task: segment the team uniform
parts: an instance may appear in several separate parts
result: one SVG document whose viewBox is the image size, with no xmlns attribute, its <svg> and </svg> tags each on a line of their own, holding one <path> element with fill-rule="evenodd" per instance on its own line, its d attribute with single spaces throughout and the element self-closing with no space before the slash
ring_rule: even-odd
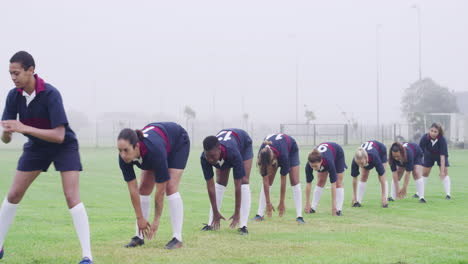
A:
<svg viewBox="0 0 468 264">
<path fill-rule="evenodd" d="M 444 136 L 439 135 L 436 139 L 432 139 L 428 133 L 427 133 L 421 137 L 419 145 L 423 151 L 423 167 L 429 168 L 433 167 L 435 162 L 440 168 L 441 162 L 441 155 L 445 156 L 445 167 L 450 167 L 448 156 L 448 145 L 446 140 Z M 448 199 L 450 197 L 450 179 L 448 175 L 442 180 Z M 424 182 L 426 183 L 428 175 L 425 176 L 423 175 Z"/>
<path fill-rule="evenodd" d="M 385 168 L 383 164 L 388 161 L 387 154 L 387 150 L 385 145 L 378 141 L 374 140 L 372 141 L 368 141 L 362 144 L 361 146 L 367 153 L 368 156 L 367 165 L 363 168 L 370 171 L 375 168 L 379 176 L 383 176 L 385 173 Z M 366 184 L 366 182 L 359 181 L 358 185 L 357 196 L 357 201 L 360 205 L 362 203 L 362 199 L 364 195 Z M 355 178 L 360 175 L 360 170 L 359 166 L 353 158 L 351 168 L 351 176 Z M 388 189 L 387 183 L 385 182 L 386 186 L 385 187 L 386 191 Z"/>
<path fill-rule="evenodd" d="M 336 143 L 330 142 L 320 144 L 316 149 L 321 153 L 322 159 L 322 163 L 320 168 L 318 172 L 328 172 L 329 178 L 330 183 L 335 183 L 337 180 L 337 174 L 343 173 L 347 166 L 345 161 L 345 157 L 344 152 L 341 146 Z M 317 185 L 314 190 L 313 198 L 311 208 L 315 211 L 320 199 L 321 195 L 323 191 L 323 187 Z M 337 212 L 342 210 L 344 199 L 344 188 L 336 188 Z M 308 162 L 305 167 L 306 179 L 307 183 L 311 183 L 314 178 L 313 173 L 313 169 Z"/>
<path fill-rule="evenodd" d="M 243 162 L 253 158 L 252 140 L 245 130 L 234 129 L 224 129 L 217 133 L 217 137 L 219 141 L 221 150 L 221 159 L 214 166 L 209 163 L 206 158 L 204 152 L 201 153 L 200 161 L 204 176 L 206 181 L 211 180 L 214 176 L 213 167 L 222 170 L 233 168 L 233 173 L 234 179 L 242 179 L 246 174 Z M 250 188 L 249 184 L 242 184 L 241 189 L 240 227 L 247 227 L 248 217 L 250 212 L 251 198 Z M 216 199 L 218 210 L 220 210 L 224 193 L 226 189 L 226 187 L 215 182 L 216 195 Z M 211 225 L 213 218 L 213 212 L 210 206 L 208 225 Z"/>
<path fill-rule="evenodd" d="M 423 165 L 423 152 L 419 145 L 415 143 L 410 142 L 410 143 L 404 142 L 406 143 L 401 143 L 406 150 L 406 162 L 402 162 L 395 160 L 390 164 L 391 171 L 396 172 L 398 167 L 403 167 L 406 172 L 410 172 L 414 170 L 415 165 Z M 415 181 L 419 193 L 421 198 L 424 198 L 424 185 L 422 177 L 421 179 Z M 391 198 L 394 199 L 396 198 L 396 191 L 394 187 L 394 182 L 392 179 L 391 192 Z"/>
<path fill-rule="evenodd" d="M 15 88 L 10 91 L 7 98 L 2 120 L 15 120 L 19 115 L 19 121 L 26 125 L 41 129 L 52 129 L 62 125 L 65 127 L 65 135 L 64 142 L 60 144 L 45 141 L 30 135 L 25 135 L 28 139 L 23 148 L 23 153 L 18 161 L 17 170 L 22 171 L 34 171 L 41 170 L 45 172 L 53 161 L 56 171 L 81 171 L 82 169 L 76 135 L 70 127 L 64 109 L 61 96 L 58 90 L 50 84 L 44 82 L 39 76 L 35 75 L 36 81 L 36 86 L 33 95 L 29 96 L 23 89 Z"/>
<path fill-rule="evenodd" d="M 19 88 L 15 88 L 10 91 L 7 98 L 4 111 L 2 116 L 2 120 L 16 120 L 18 115 L 20 122 L 26 125 L 40 129 L 53 129 L 63 125 L 65 129 L 65 135 L 63 143 L 51 143 L 33 136 L 25 134 L 28 140 L 23 147 L 23 152 L 17 164 L 17 170 L 25 172 L 38 171 L 47 171 L 51 163 L 54 163 L 55 169 L 60 172 L 73 171 L 82 171 L 82 167 L 80 159 L 78 141 L 75 134 L 69 125 L 64 108 L 60 92 L 54 87 L 35 74 L 35 89 L 31 95 Z M 87 257 L 91 260 L 91 253 L 88 218 L 84 205 L 81 203 L 70 209 L 83 251 L 83 257 Z M 6 233 L 13 220 L 17 205 L 11 204 L 5 198 L 0 213 L 0 248 L 2 248 Z M 9 219 L 7 214 L 12 215 Z"/>
<path fill-rule="evenodd" d="M 189 137 L 185 129 L 176 123 L 168 122 L 161 122 L 159 123 L 152 123 L 144 127 L 142 131 L 144 136 L 143 140 L 139 142 L 140 154 L 140 159 L 134 161 L 130 163 L 125 163 L 119 154 L 119 164 L 125 181 L 128 182 L 136 179 L 134 168 L 136 166 L 142 170 L 154 171 L 154 179 L 156 183 L 162 183 L 170 180 L 169 169 L 185 169 L 190 151 L 190 142 Z M 178 241 L 182 241 L 183 205 L 179 192 L 167 196 L 169 204 L 173 235 Z M 150 196 L 139 195 L 144 218 L 148 221 L 150 210 Z M 140 236 L 137 227 L 137 236 Z"/>
<path fill-rule="evenodd" d="M 299 149 L 297 144 L 294 138 L 285 134 L 274 134 L 266 137 L 263 141 L 272 141 L 271 145 L 266 145 L 264 142 L 260 147 L 259 152 L 266 147 L 269 147 L 273 152 L 277 158 L 278 166 L 281 168 L 280 171 L 281 176 L 286 176 L 290 172 L 290 168 L 300 165 L 299 154 Z M 296 210 L 297 217 L 302 217 L 302 204 L 301 187 L 299 182 L 298 184 L 292 187 Z M 264 189 L 262 184 L 259 201 L 259 206 L 257 214 L 258 216 L 263 217 L 265 212 L 266 204 Z"/>
</svg>

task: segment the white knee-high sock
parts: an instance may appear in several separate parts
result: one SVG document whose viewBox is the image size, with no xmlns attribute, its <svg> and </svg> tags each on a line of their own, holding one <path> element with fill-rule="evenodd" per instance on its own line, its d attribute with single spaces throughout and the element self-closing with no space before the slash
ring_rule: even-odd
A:
<svg viewBox="0 0 468 264">
<path fill-rule="evenodd" d="M 249 217 L 251 204 L 251 198 L 250 185 L 248 184 L 242 184 L 241 187 L 241 197 L 240 218 L 240 227 L 247 227 L 247 225 Z"/>
<path fill-rule="evenodd" d="M 424 185 L 425 188 L 428 178 L 428 176 L 422 176 L 423 181 Z M 419 197 L 419 192 L 417 189 L 416 193 Z"/>
<path fill-rule="evenodd" d="M 80 203 L 69 210 L 72 216 L 74 225 L 82 248 L 82 256 L 87 257 L 92 260 L 91 248 L 90 241 L 90 231 L 87 212 L 83 204 L 84 203 Z"/>
<path fill-rule="evenodd" d="M 336 188 L 336 201 L 337 211 L 342 211 L 342 209 L 344 201 L 344 188 Z"/>
<path fill-rule="evenodd" d="M 419 199 L 424 198 L 424 180 L 421 178 L 415 181 L 416 187 L 418 193 Z"/>
<path fill-rule="evenodd" d="M 323 187 L 319 187 L 317 184 L 314 189 L 312 203 L 311 208 L 312 206 L 312 209 L 316 210 L 317 206 L 319 202 L 323 191 Z"/>
<path fill-rule="evenodd" d="M 143 216 L 146 221 L 149 221 L 149 218 L 151 206 L 151 195 L 140 195 L 140 203 L 142 211 Z M 136 225 L 136 236 L 137 236 L 141 239 L 143 239 L 143 236 L 139 234 L 139 230 L 137 222 Z"/>
<path fill-rule="evenodd" d="M 396 195 L 396 189 L 394 184 L 395 184 L 393 179 L 392 178 L 391 185 L 391 196 L 389 196 L 395 200 L 397 196 Z"/>
<path fill-rule="evenodd" d="M 179 192 L 174 193 L 174 194 L 167 196 L 169 206 L 171 222 L 173 233 L 173 238 L 174 236 L 177 240 L 182 241 L 182 237 L 183 215 L 183 202 L 182 200 Z"/>
<path fill-rule="evenodd" d="M 425 186 L 428 180 L 428 176 L 422 176 L 422 178 L 424 182 Z"/>
<path fill-rule="evenodd" d="M 259 199 L 259 205 L 258 209 L 257 214 L 258 215 L 263 217 L 265 213 L 266 205 L 266 198 L 265 196 L 263 184 L 262 183 L 261 187 Z M 271 196 L 271 186 L 269 186 L 270 194 L 270 198 Z"/>
<path fill-rule="evenodd" d="M 451 191 L 451 182 L 449 177 L 448 175 L 443 179 L 442 183 L 443 181 L 444 188 L 447 195 L 450 195 Z"/>
<path fill-rule="evenodd" d="M 296 210 L 296 216 L 298 217 L 302 217 L 302 196 L 301 187 L 300 183 L 292 187 L 293 196 Z"/>
<path fill-rule="evenodd" d="M 216 200 L 218 211 L 221 209 L 222 202 L 225 190 L 226 190 L 226 187 L 217 183 L 215 183 Z M 210 204 L 209 219 L 207 224 L 210 225 L 212 224 L 213 218 L 213 211 L 211 206 Z"/>
<path fill-rule="evenodd" d="M 358 183 L 357 194 L 357 201 L 360 203 L 362 203 L 362 200 L 365 192 L 366 186 L 366 182 L 359 181 Z"/>
<path fill-rule="evenodd" d="M 3 246 L 5 239 L 10 227 L 14 220 L 16 213 L 18 205 L 19 204 L 13 204 L 9 202 L 7 198 L 5 198 L 0 209 L 0 251 Z"/>
</svg>

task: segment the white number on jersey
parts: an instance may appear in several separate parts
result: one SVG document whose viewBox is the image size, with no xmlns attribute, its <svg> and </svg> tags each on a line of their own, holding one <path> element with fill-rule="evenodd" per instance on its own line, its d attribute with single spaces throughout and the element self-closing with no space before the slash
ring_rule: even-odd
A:
<svg viewBox="0 0 468 264">
<path fill-rule="evenodd" d="M 283 134 L 272 134 L 268 135 L 265 139 L 266 140 L 270 138 L 271 138 L 271 137 L 276 135 L 275 139 L 273 139 L 277 141 L 282 139 Z"/>
<path fill-rule="evenodd" d="M 227 141 L 233 139 L 229 136 L 231 136 L 232 132 L 233 131 L 221 131 L 217 136 L 219 141 Z"/>
<path fill-rule="evenodd" d="M 373 146 L 374 142 L 369 141 L 364 143 L 361 145 L 362 148 L 368 151 L 373 149 Z"/>
<path fill-rule="evenodd" d="M 318 146 L 317 149 L 318 151 L 322 153 L 327 151 L 328 149 L 327 145 L 326 144 L 322 144 Z"/>
<path fill-rule="evenodd" d="M 148 136 L 147 132 L 148 132 L 154 129 L 155 127 L 153 126 L 152 126 L 145 128 L 142 132 L 144 137 L 147 138 Z"/>
</svg>

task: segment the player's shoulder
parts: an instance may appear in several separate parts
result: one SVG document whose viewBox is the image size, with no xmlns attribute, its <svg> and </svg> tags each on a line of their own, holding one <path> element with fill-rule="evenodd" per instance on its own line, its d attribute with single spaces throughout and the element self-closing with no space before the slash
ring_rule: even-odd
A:
<svg viewBox="0 0 468 264">
<path fill-rule="evenodd" d="M 7 96 L 8 99 L 16 97 L 19 95 L 21 95 L 20 91 L 19 93 L 17 88 L 13 88 L 9 90 Z"/>
</svg>

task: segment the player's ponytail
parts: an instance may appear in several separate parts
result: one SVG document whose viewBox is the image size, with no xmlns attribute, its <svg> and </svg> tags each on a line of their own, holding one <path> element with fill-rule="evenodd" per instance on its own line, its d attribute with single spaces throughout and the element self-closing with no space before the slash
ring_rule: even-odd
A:
<svg viewBox="0 0 468 264">
<path fill-rule="evenodd" d="M 433 123 L 430 128 L 436 128 L 438 131 L 440 136 L 444 136 L 444 131 L 441 124 L 439 123 Z"/>
<path fill-rule="evenodd" d="M 138 141 L 143 141 L 144 137 L 143 133 L 142 131 L 137 129 L 136 131 L 135 129 L 136 136 L 137 134 Z"/>
<path fill-rule="evenodd" d="M 368 160 L 368 156 L 367 152 L 364 148 L 360 147 L 356 150 L 354 157 L 355 162 L 357 162 L 363 160 L 363 159 Z"/>
<path fill-rule="evenodd" d="M 143 133 L 139 130 L 133 130 L 129 128 L 125 128 L 123 129 L 122 129 L 118 136 L 117 140 L 124 140 L 128 141 L 135 149 L 136 144 L 143 138 Z M 140 140 L 140 135 L 138 135 L 138 131 L 141 135 L 141 139 Z"/>
<path fill-rule="evenodd" d="M 260 169 L 260 173 L 262 177 L 267 176 L 268 166 L 271 165 L 272 157 L 273 154 L 271 149 L 268 144 L 260 151 L 258 161 L 258 165 Z"/>
<path fill-rule="evenodd" d="M 322 156 L 320 152 L 319 153 L 318 149 L 314 148 L 312 152 L 308 155 L 308 161 L 311 163 L 321 162 L 322 158 Z"/>
</svg>

